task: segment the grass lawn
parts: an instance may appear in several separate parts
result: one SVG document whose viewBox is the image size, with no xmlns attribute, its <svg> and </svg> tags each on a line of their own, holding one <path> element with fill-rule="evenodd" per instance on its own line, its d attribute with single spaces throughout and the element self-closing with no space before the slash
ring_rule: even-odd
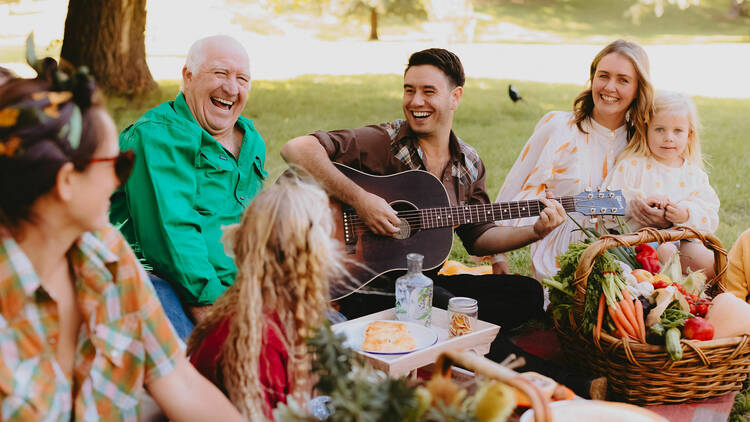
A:
<svg viewBox="0 0 750 422">
<path fill-rule="evenodd" d="M 286 81 L 254 81 L 245 115 L 252 119 L 266 141 L 268 150 L 267 168 L 273 181 L 286 166 L 279 155 L 280 148 L 287 139 L 321 129 L 349 128 L 401 118 L 401 76 L 306 76 Z M 488 79 L 472 79 L 467 82 L 462 102 L 456 114 L 454 128 L 458 135 L 478 150 L 488 170 L 487 187 L 491 198 L 495 197 L 507 173 L 540 117 L 549 110 L 570 110 L 573 98 L 580 91 L 580 86 Z M 744 175 L 750 174 L 746 153 L 746 137 L 750 130 L 750 100 L 718 99 L 697 97 L 696 101 L 703 125 L 701 136 L 704 154 L 709 156 L 708 167 L 711 182 L 721 199 L 720 226 L 717 235 L 727 247 L 731 246 L 739 234 L 750 225 L 750 183 Z M 162 82 L 159 89 L 146 98 L 131 100 L 116 98 L 110 100 L 109 106 L 120 130 L 133 122 L 146 110 L 163 101 L 173 99 L 179 88 L 177 82 Z M 524 94 L 525 100 L 515 104 L 509 100 L 506 93 L 510 81 Z M 464 253 L 457 245 L 453 257 L 462 257 Z"/>
<path fill-rule="evenodd" d="M 493 16 L 493 20 L 481 21 L 477 27 L 477 35 L 490 29 L 495 19 L 519 25 L 525 28 L 554 33 L 569 41 L 584 40 L 609 39 L 620 36 L 630 38 L 643 43 L 661 42 L 672 43 L 711 41 L 738 41 L 747 42 L 750 38 L 750 19 L 745 17 L 730 20 L 727 16 L 729 1 L 723 0 L 702 0 L 681 11 L 676 4 L 670 4 L 665 0 L 664 14 L 660 17 L 656 17 L 652 8 L 642 13 L 639 24 L 635 24 L 625 13 L 637 0 L 519 0 L 509 1 L 475 0 L 475 11 Z"/>
</svg>

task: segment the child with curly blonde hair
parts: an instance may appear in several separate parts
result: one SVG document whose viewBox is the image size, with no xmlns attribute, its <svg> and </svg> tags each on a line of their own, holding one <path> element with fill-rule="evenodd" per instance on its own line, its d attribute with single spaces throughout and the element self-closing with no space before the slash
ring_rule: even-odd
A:
<svg viewBox="0 0 750 422">
<path fill-rule="evenodd" d="M 627 220 L 632 230 L 651 225 L 660 228 L 680 225 L 689 226 L 701 231 L 712 233 L 717 229 L 719 220 L 718 213 L 720 202 L 716 193 L 709 183 L 704 167 L 698 131 L 699 123 L 695 105 L 689 97 L 675 92 L 657 92 L 654 98 L 654 115 L 649 123 L 645 142 L 631 142 L 618 158 L 618 162 L 605 185 L 614 189 L 622 189 L 627 202 Z M 661 245 L 659 249 L 660 260 L 665 261 L 679 249 L 684 270 L 691 269 L 704 269 L 711 275 L 714 255 L 699 242 L 681 241 L 678 248 L 672 244 Z"/>
<path fill-rule="evenodd" d="M 206 319 L 199 323 L 188 342 L 188 352 L 193 363 L 201 373 L 220 387 L 245 417 L 251 420 L 261 420 L 263 416 L 272 418 L 271 410 L 280 402 L 286 402 L 286 395 L 291 394 L 297 399 L 303 399 L 311 392 L 310 360 L 304 341 L 324 320 L 329 299 L 329 283 L 341 273 L 339 248 L 331 236 L 333 223 L 326 194 L 319 187 L 291 176 L 283 176 L 278 182 L 262 191 L 246 210 L 240 223 L 227 229 L 224 238 L 228 251 L 233 253 L 238 269 L 236 281 L 215 303 Z"/>
</svg>

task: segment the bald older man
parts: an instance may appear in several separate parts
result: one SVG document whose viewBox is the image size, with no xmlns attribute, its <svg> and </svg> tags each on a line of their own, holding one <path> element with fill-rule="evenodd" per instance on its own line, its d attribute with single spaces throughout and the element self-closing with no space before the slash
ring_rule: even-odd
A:
<svg viewBox="0 0 750 422">
<path fill-rule="evenodd" d="M 238 222 L 244 209 L 261 189 L 267 174 L 264 169 L 265 143 L 251 121 L 241 115 L 247 101 L 251 81 L 248 56 L 242 45 L 231 37 L 215 36 L 198 40 L 190 49 L 182 73 L 182 90 L 173 101 L 166 102 L 150 110 L 120 134 L 120 149 L 134 149 L 137 159 L 130 179 L 113 197 L 110 217 L 113 224 L 121 224 L 121 230 L 152 274 L 152 279 L 163 306 L 180 336 L 185 339 L 207 309 L 233 282 L 236 272 L 233 260 L 225 254 L 221 240 L 222 226 Z"/>
</svg>

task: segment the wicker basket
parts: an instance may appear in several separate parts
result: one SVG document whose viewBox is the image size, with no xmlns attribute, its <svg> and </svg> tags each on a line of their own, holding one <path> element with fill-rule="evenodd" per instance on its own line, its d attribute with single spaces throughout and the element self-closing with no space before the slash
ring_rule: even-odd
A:
<svg viewBox="0 0 750 422">
<path fill-rule="evenodd" d="M 478 355 L 470 351 L 452 350 L 448 350 L 439 356 L 436 362 L 436 370 L 444 374 L 449 370 L 454 363 L 483 376 L 500 381 L 525 393 L 530 399 L 534 413 L 535 422 L 553 422 L 552 414 L 549 405 L 549 401 L 534 384 L 522 377 L 516 371 L 500 365 L 488 359 Z"/>
<path fill-rule="evenodd" d="M 568 323 L 556 323 L 564 355 L 570 364 L 584 370 L 607 377 L 610 398 L 640 405 L 649 405 L 691 402 L 721 395 L 741 388 L 750 368 L 750 339 L 748 335 L 704 341 L 681 339 L 683 358 L 675 362 L 669 358 L 663 346 L 638 343 L 627 339 L 620 339 L 603 332 L 600 339 L 595 339 L 593 335 L 584 337 L 579 329 L 583 310 L 587 281 L 596 257 L 608 249 L 617 246 L 631 246 L 656 241 L 660 243 L 690 238 L 699 239 L 708 248 L 714 251 L 716 277 L 708 282 L 710 290 L 715 293 L 725 291 L 722 281 L 726 268 L 726 251 L 715 237 L 687 227 L 678 227 L 669 230 L 643 229 L 633 234 L 601 237 L 584 251 L 578 266 L 575 277 L 576 288 L 574 302 Z"/>
</svg>

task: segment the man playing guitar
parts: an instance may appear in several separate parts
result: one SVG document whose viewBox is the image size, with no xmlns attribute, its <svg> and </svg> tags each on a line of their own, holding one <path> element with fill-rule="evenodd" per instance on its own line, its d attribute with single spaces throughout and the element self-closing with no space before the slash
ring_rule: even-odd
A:
<svg viewBox="0 0 750 422">
<path fill-rule="evenodd" d="M 458 138 L 452 131 L 453 116 L 461 100 L 465 78 L 462 64 L 456 55 L 446 50 L 433 48 L 412 54 L 404 75 L 403 108 L 405 119 L 361 128 L 318 132 L 290 140 L 282 148 L 281 155 L 288 162 L 305 168 L 337 199 L 352 206 L 371 231 L 381 236 L 395 236 L 399 230 L 399 219 L 396 212 L 384 199 L 365 190 L 347 177 L 332 164 L 337 162 L 374 175 L 389 175 L 415 169 L 427 170 L 441 181 L 453 206 L 491 203 L 485 188 L 485 168 L 475 149 Z M 507 331 L 542 312 L 543 296 L 540 284 L 535 279 L 514 275 L 472 275 L 440 276 L 428 272 L 435 284 L 434 305 L 446 309 L 449 296 L 457 295 L 476 298 L 479 302 L 480 318 L 500 325 Z M 512 250 L 539 240 L 566 219 L 564 208 L 556 201 L 542 199 L 543 208 L 535 225 L 520 227 L 500 227 L 491 222 L 462 224 L 455 228 L 468 253 L 481 256 Z M 339 301 L 342 313 L 351 318 L 392 307 L 394 302 L 393 296 L 366 294 L 377 288 L 392 292 L 394 278 L 387 280 L 382 277 L 369 285 L 367 291 L 359 291 Z"/>
</svg>

